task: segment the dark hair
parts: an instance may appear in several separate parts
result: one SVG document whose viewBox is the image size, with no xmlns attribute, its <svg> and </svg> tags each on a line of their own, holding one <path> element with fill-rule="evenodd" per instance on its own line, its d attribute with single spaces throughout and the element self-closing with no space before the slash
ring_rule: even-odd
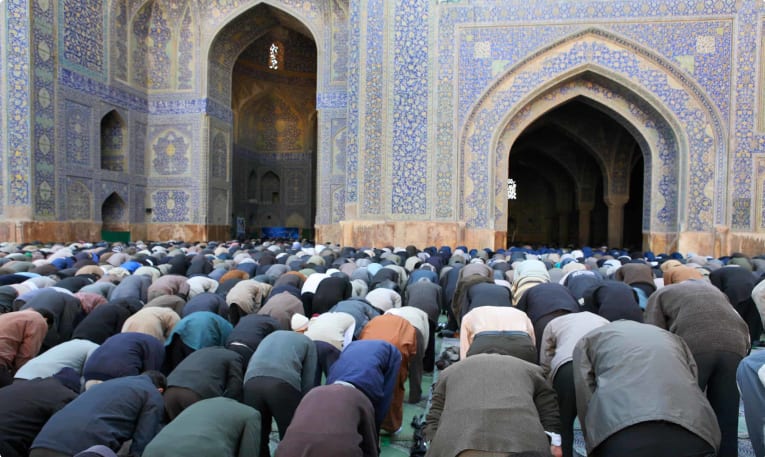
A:
<svg viewBox="0 0 765 457">
<path fill-rule="evenodd" d="M 36 311 L 44 317 L 46 321 L 49 328 L 52 327 L 55 323 L 56 319 L 54 314 L 50 311 L 46 309 L 39 309 L 35 308 L 35 312 Z"/>
<path fill-rule="evenodd" d="M 153 383 L 157 388 L 166 389 L 167 387 L 167 380 L 164 374 L 158 371 L 154 370 L 148 370 L 142 373 L 142 374 L 149 377 Z"/>
</svg>

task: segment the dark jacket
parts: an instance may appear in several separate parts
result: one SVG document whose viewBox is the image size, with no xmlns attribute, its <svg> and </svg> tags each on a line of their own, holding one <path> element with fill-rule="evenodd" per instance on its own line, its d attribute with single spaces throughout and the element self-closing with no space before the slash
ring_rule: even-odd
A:
<svg viewBox="0 0 765 457">
<path fill-rule="evenodd" d="M 594 270 L 582 270 L 578 271 L 574 271 L 567 275 L 563 284 L 572 294 L 576 300 L 583 298 L 587 290 L 598 285 L 604 281 L 603 275 Z"/>
<path fill-rule="evenodd" d="M 198 254 L 193 256 L 188 268 L 187 269 L 185 275 L 188 277 L 199 275 L 208 275 L 213 269 L 213 265 L 211 260 L 207 256 L 200 254 Z"/>
<path fill-rule="evenodd" d="M 93 309 L 77 326 L 73 333 L 73 338 L 86 339 L 98 344 L 102 344 L 106 339 L 120 332 L 126 320 L 133 314 L 142 308 L 142 303 L 136 298 L 123 298 L 110 301 Z"/>
<path fill-rule="evenodd" d="M 599 315 L 607 319 L 612 322 L 621 319 L 632 320 L 636 322 L 643 322 L 643 312 L 639 305 L 635 290 L 627 284 L 618 281 L 606 280 L 598 283 L 584 292 L 582 311 L 588 311 Z"/>
<path fill-rule="evenodd" d="M 95 282 L 90 276 L 86 275 L 81 275 L 63 279 L 54 285 L 58 287 L 66 289 L 74 293 L 79 291 L 83 287 L 94 283 Z"/>
<path fill-rule="evenodd" d="M 50 311 L 55 317 L 55 323 L 49 330 L 43 343 L 41 351 L 44 351 L 57 344 L 71 339 L 75 326 L 84 316 L 79 299 L 67 293 L 51 289 L 49 290 L 41 290 L 40 293 L 34 295 L 21 309 L 44 309 Z"/>
<path fill-rule="evenodd" d="M 327 277 L 320 282 L 313 297 L 311 313 L 321 314 L 327 311 L 340 301 L 350 298 L 352 294 L 352 287 L 348 278 L 331 277 Z"/>
<path fill-rule="evenodd" d="M 167 275 L 178 275 L 185 276 L 188 269 L 190 265 L 190 260 L 186 255 L 180 254 L 171 256 L 167 263 L 172 267 L 167 273 Z"/>
<path fill-rule="evenodd" d="M 228 316 L 228 305 L 224 297 L 215 293 L 205 292 L 191 297 L 182 309 L 181 317 L 185 317 L 193 312 L 206 311 L 218 314 L 222 317 L 227 318 Z"/>
<path fill-rule="evenodd" d="M 301 401 L 287 431 L 276 452 L 276 457 L 310 457 L 343 456 L 378 457 L 378 438 L 373 406 L 368 398 L 360 391 L 349 386 L 337 385 L 319 386 L 309 392 Z"/>
<path fill-rule="evenodd" d="M 162 457 L 215 456 L 246 457 L 258 455 L 260 444 L 260 414 L 256 409 L 227 398 L 210 398 L 195 403 L 187 408 L 160 432 L 149 444 L 143 453 L 143 457 Z"/>
<path fill-rule="evenodd" d="M 578 312 L 580 309 L 579 305 L 571 293 L 562 285 L 555 283 L 543 283 L 535 286 L 527 290 L 520 299 L 517 305 L 518 309 L 527 313 L 532 322 L 535 323 L 542 317 L 546 315 L 559 310 L 573 312 Z"/>
<path fill-rule="evenodd" d="M 315 375 L 317 368 L 317 355 L 316 348 L 312 340 L 303 334 L 285 330 L 281 330 L 269 334 L 261 343 L 249 362 L 244 377 L 245 384 L 249 379 L 258 376 L 266 376 L 280 379 L 288 383 L 296 390 L 304 394 L 314 387 Z"/>
<path fill-rule="evenodd" d="M 87 360 L 83 369 L 83 376 L 86 380 L 106 380 L 120 377 L 137 375 L 147 370 L 159 370 L 162 366 L 165 353 L 164 345 L 153 336 L 141 333 L 130 332 L 126 333 L 119 333 L 109 338 L 95 350 Z"/>
<path fill-rule="evenodd" d="M 440 285 L 427 281 L 419 281 L 409 284 L 405 290 L 404 303 L 407 306 L 412 306 L 425 311 L 428 315 L 429 320 L 435 323 L 438 322 L 439 315 L 444 306 L 444 296 L 442 287 Z"/>
<path fill-rule="evenodd" d="M 222 347 L 207 347 L 193 352 L 181 361 L 177 367 L 171 372 L 167 379 L 168 388 L 173 386 L 187 388 L 198 394 L 202 399 L 223 396 L 241 401 L 243 380 L 243 368 L 242 357 L 238 354 Z"/>
<path fill-rule="evenodd" d="M 463 306 L 461 311 L 460 320 L 471 310 L 482 306 L 503 306 L 508 307 L 512 306 L 512 302 L 510 289 L 504 286 L 496 284 L 483 282 L 474 285 L 467 290 L 467 301 Z"/>
<path fill-rule="evenodd" d="M 164 405 L 162 396 L 148 376 L 140 375 L 110 380 L 92 387 L 51 417 L 34 441 L 31 448 L 45 448 L 71 455 L 97 444 L 106 445 L 115 452 L 119 450 L 124 442 L 132 439 L 130 454 L 140 456 L 146 446 L 160 430 L 164 412 Z"/>
<path fill-rule="evenodd" d="M 34 439 L 53 414 L 77 397 L 77 393 L 66 387 L 57 379 L 53 377 L 29 380 L 15 383 L 0 389 L 0 454 L 4 457 L 25 457 L 29 455 L 30 447 Z"/>
<path fill-rule="evenodd" d="M 352 342 L 344 348 L 338 360 L 332 365 L 326 383 L 331 384 L 337 381 L 348 382 L 363 392 L 371 401 L 375 410 L 375 421 L 379 428 L 389 409 L 393 396 L 393 392 L 401 363 L 401 354 L 395 346 L 385 341 L 377 340 L 360 340 Z"/>
</svg>

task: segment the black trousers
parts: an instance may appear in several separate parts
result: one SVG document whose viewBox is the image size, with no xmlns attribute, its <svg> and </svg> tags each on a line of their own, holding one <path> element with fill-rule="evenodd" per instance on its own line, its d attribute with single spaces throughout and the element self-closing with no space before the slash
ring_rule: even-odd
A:
<svg viewBox="0 0 765 457">
<path fill-rule="evenodd" d="M 760 341 L 761 336 L 763 332 L 763 324 L 760 315 L 752 298 L 748 299 L 735 305 L 734 308 L 746 323 L 748 327 L 750 336 L 750 341 L 753 343 Z"/>
<path fill-rule="evenodd" d="M 179 336 L 175 335 L 169 345 L 165 347 L 165 357 L 161 372 L 167 376 L 174 370 L 181 361 L 194 351 L 194 349 L 186 345 Z"/>
<path fill-rule="evenodd" d="M 573 445 L 574 435 L 573 429 L 574 423 L 577 416 L 576 403 L 575 388 L 573 376 L 573 362 L 570 361 L 559 367 L 553 380 L 553 387 L 556 392 L 558 401 L 561 425 L 561 432 L 563 457 L 574 457 Z"/>
<path fill-rule="evenodd" d="M 435 359 L 435 331 L 438 324 L 430 319 L 428 319 L 429 333 L 429 338 L 428 342 L 423 359 L 423 370 L 427 373 L 431 373 L 434 371 Z"/>
<path fill-rule="evenodd" d="M 257 409 L 261 416 L 261 447 L 259 457 L 270 457 L 269 442 L 269 437 L 271 430 L 272 418 L 276 420 L 280 439 L 282 439 L 302 398 L 302 393 L 282 379 L 266 376 L 257 376 L 248 380 L 244 385 L 244 403 Z"/>
<path fill-rule="evenodd" d="M 168 420 L 171 421 L 177 417 L 183 410 L 202 399 L 201 396 L 192 390 L 187 388 L 175 386 L 170 386 L 165 391 L 163 395 L 166 415 Z"/>
<path fill-rule="evenodd" d="M 7 386 L 13 383 L 13 376 L 12 372 L 8 367 L 0 365 L 0 388 Z"/>
<path fill-rule="evenodd" d="M 736 370 L 743 357 L 732 352 L 720 351 L 713 351 L 693 354 L 698 367 L 698 380 L 700 388 L 706 391 L 706 395 L 716 415 L 721 432 L 721 440 L 719 457 L 738 456 L 738 418 L 740 396 L 736 381 Z"/>
<path fill-rule="evenodd" d="M 636 424 L 621 430 L 612 435 L 595 448 L 591 457 L 715 457 L 715 451 L 713 447 L 699 436 L 680 426 L 672 423 L 660 421 L 650 421 Z"/>
</svg>

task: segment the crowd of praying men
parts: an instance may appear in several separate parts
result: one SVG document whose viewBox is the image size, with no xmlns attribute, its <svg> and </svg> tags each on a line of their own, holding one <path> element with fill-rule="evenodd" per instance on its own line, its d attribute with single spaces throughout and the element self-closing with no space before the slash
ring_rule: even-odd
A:
<svg viewBox="0 0 765 457">
<path fill-rule="evenodd" d="M 191 243 L 173 240 L 165 242 L 30 244 L 0 243 L 0 457 L 182 456 L 271 456 L 272 423 L 278 431 L 277 457 L 332 457 L 379 456 L 381 435 L 403 431 L 403 402 L 418 403 L 429 397 L 422 452 L 434 457 L 511 456 L 574 456 L 574 426 L 578 416 L 588 456 L 738 456 L 738 407 L 741 399 L 755 456 L 765 457 L 765 351 L 758 351 L 765 315 L 765 259 L 736 253 L 719 259 L 695 254 L 636 252 L 605 248 L 557 249 L 522 246 L 495 250 L 464 247 L 354 247 L 281 240 L 250 240 Z M 436 354 L 436 338 L 449 336 L 459 342 Z M 432 394 L 422 389 L 424 373 L 433 373 Z"/>
</svg>

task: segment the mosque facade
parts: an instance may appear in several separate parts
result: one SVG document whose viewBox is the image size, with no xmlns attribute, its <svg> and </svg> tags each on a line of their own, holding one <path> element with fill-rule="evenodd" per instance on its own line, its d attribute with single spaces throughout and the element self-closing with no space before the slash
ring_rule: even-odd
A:
<svg viewBox="0 0 765 457">
<path fill-rule="evenodd" d="M 4 0 L 0 8 L 0 239 L 9 241 L 100 239 L 103 230 L 129 232 L 132 239 L 228 239 L 234 227 L 294 227 L 323 241 L 349 245 L 462 245 L 499 248 L 516 241 L 624 245 L 660 252 L 679 251 L 713 254 L 765 252 L 765 3 L 761 0 L 146 0 Z"/>
</svg>

